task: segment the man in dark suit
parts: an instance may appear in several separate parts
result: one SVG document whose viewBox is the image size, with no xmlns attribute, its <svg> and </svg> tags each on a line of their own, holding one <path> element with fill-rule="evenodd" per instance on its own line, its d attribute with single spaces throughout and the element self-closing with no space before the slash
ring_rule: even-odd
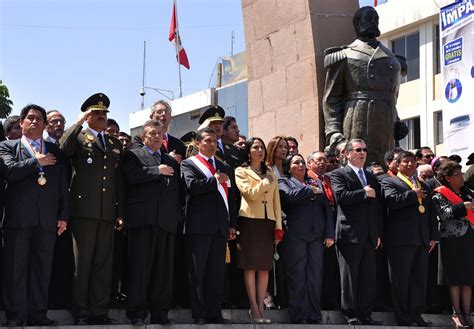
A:
<svg viewBox="0 0 474 329">
<path fill-rule="evenodd" d="M 385 227 L 384 243 L 387 253 L 390 271 L 390 277 L 395 314 L 399 325 L 410 326 L 414 322 L 418 326 L 431 326 L 431 323 L 424 321 L 421 316 L 424 309 L 429 252 L 431 252 L 439 239 L 437 227 L 436 211 L 431 197 L 431 192 L 428 186 L 416 178 L 416 169 L 417 165 L 415 155 L 407 151 L 402 151 L 397 155 L 398 173 L 396 177 L 388 177 L 382 181 L 382 191 L 388 210 L 388 216 Z"/>
<path fill-rule="evenodd" d="M 26 319 L 31 326 L 50 326 L 58 323 L 47 318 L 48 298 L 48 288 L 51 271 L 56 234 L 60 235 L 66 230 L 68 218 L 68 193 L 64 160 L 57 145 L 43 141 L 42 135 L 47 119 L 45 110 L 39 106 L 32 104 L 21 109 L 20 122 L 23 136 L 16 140 L 5 141 L 0 144 L 0 154 L 5 164 L 3 175 L 7 182 L 4 227 L 4 260 L 3 265 L 4 303 L 7 319 L 6 326 L 22 326 Z"/>
<path fill-rule="evenodd" d="M 234 199 L 230 178 L 232 174 L 231 168 L 215 158 L 217 147 L 215 130 L 208 128 L 197 131 L 195 142 L 199 150 L 198 154 L 185 160 L 181 164 L 181 170 L 186 190 L 185 233 L 185 248 L 191 298 L 192 314 L 195 324 L 216 323 L 229 323 L 230 321 L 222 318 L 222 307 L 225 263 L 226 239 L 234 240 L 236 236 L 236 215 Z"/>
<path fill-rule="evenodd" d="M 374 321 L 371 317 L 375 296 L 376 268 L 375 263 L 375 250 L 381 245 L 381 228 L 382 218 L 380 186 L 375 176 L 363 168 L 367 157 L 367 147 L 364 141 L 359 139 L 352 139 L 345 145 L 345 152 L 348 162 L 345 167 L 334 170 L 331 174 L 331 182 L 335 195 L 337 206 L 336 234 L 337 252 L 341 278 L 341 308 L 349 324 L 380 325 L 380 321 Z"/>
<path fill-rule="evenodd" d="M 182 197 L 179 164 L 169 155 L 160 151 L 163 133 L 161 121 L 151 120 L 145 123 L 143 131 L 141 135 L 144 145 L 141 149 L 133 149 L 125 153 L 123 168 L 127 189 L 127 206 L 126 210 L 128 243 L 129 288 L 127 315 L 133 324 L 144 324 L 148 308 L 151 313 L 151 323 L 166 324 L 170 323 L 168 315 L 172 297 L 173 275 L 173 266 L 175 235 L 181 215 L 182 208 Z"/>
<path fill-rule="evenodd" d="M 116 324 L 115 320 L 108 317 L 108 308 L 111 289 L 114 227 L 119 229 L 124 225 L 123 216 L 123 186 L 121 170 L 122 146 L 118 139 L 104 134 L 107 122 L 107 113 L 110 102 L 107 96 L 101 92 L 88 98 L 83 104 L 81 108 L 82 113 L 74 124 L 66 130 L 60 141 L 61 148 L 72 164 L 75 172 L 71 182 L 70 195 L 71 230 L 73 234 L 75 262 L 76 266 L 73 287 L 73 314 L 76 325 L 93 324 L 99 325 Z M 82 130 L 82 124 L 87 121 L 89 128 Z"/>
<path fill-rule="evenodd" d="M 186 153 L 186 149 L 183 142 L 179 139 L 173 136 L 168 133 L 169 127 L 171 123 L 172 117 L 172 111 L 171 107 L 167 101 L 161 100 L 157 100 L 151 108 L 150 120 L 159 120 L 163 125 L 163 141 L 162 145 L 161 150 L 167 153 L 173 157 L 179 164 L 185 157 Z M 143 142 L 140 136 L 134 136 L 132 144 L 132 148 L 140 148 L 143 146 Z"/>
</svg>

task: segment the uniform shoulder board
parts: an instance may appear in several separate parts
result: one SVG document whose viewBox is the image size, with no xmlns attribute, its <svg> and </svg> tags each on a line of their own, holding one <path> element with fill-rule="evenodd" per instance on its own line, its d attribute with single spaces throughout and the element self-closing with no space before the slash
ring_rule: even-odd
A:
<svg viewBox="0 0 474 329">
<path fill-rule="evenodd" d="M 344 51 L 347 47 L 348 46 L 337 46 L 339 47 L 335 47 L 327 48 L 324 52 L 325 55 L 324 60 L 324 67 L 326 68 L 331 65 L 346 58 L 346 55 Z"/>
</svg>

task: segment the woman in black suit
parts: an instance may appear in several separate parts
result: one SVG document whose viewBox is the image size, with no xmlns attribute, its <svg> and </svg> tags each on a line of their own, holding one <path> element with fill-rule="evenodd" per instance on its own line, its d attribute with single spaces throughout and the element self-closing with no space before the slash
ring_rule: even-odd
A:
<svg viewBox="0 0 474 329">
<path fill-rule="evenodd" d="M 464 187 L 464 182 L 460 164 L 452 161 L 446 161 L 438 168 L 438 178 L 442 185 L 436 188 L 433 197 L 437 210 L 439 220 L 441 261 L 438 282 L 449 285 L 450 296 L 454 314 L 452 318 L 456 327 L 474 326 L 469 316 L 470 311 L 472 291 L 471 287 L 474 283 L 474 242 L 474 216 L 472 200 L 473 196 L 472 191 Z"/>
<path fill-rule="evenodd" d="M 306 165 L 302 155 L 290 155 L 284 160 L 283 165 L 285 176 L 279 179 L 280 196 L 282 208 L 286 215 L 287 229 L 284 239 L 283 261 L 285 265 L 287 276 L 289 299 L 289 314 L 293 323 L 312 323 L 317 324 L 322 322 L 320 307 L 320 300 L 323 264 L 323 254 L 324 246 L 329 247 L 334 244 L 335 230 L 331 206 L 323 194 L 319 181 L 306 177 Z"/>
</svg>

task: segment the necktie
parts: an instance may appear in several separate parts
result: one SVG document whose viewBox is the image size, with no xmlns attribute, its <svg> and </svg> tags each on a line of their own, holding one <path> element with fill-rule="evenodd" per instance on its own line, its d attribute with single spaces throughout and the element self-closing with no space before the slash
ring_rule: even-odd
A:
<svg viewBox="0 0 474 329">
<path fill-rule="evenodd" d="M 31 144 L 32 148 L 36 151 L 34 152 L 39 152 L 40 148 L 40 143 L 36 141 L 32 141 Z"/>
<path fill-rule="evenodd" d="M 364 173 L 362 169 L 359 169 L 358 174 L 359 177 L 361 182 L 364 187 L 367 185 L 367 181 L 366 181 Z"/>
<path fill-rule="evenodd" d="M 161 163 L 161 156 L 159 152 L 154 152 L 153 155 L 157 160 L 160 165 Z"/>
<path fill-rule="evenodd" d="M 106 148 L 105 143 L 104 137 L 100 132 L 97 136 L 102 145 L 104 149 Z"/>
<path fill-rule="evenodd" d="M 221 154 L 224 155 L 224 151 L 222 146 L 222 142 L 220 139 L 218 143 L 218 148 Z"/>
<path fill-rule="evenodd" d="M 214 165 L 214 161 L 211 157 L 210 159 L 209 157 L 208 162 L 213 168 L 215 168 Z"/>
</svg>

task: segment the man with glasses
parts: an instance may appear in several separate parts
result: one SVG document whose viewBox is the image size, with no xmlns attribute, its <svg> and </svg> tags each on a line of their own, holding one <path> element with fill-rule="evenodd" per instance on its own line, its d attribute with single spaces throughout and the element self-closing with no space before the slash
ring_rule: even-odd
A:
<svg viewBox="0 0 474 329">
<path fill-rule="evenodd" d="M 435 158 L 435 154 L 434 153 L 431 149 L 430 147 L 425 146 L 418 149 L 415 154 L 418 165 L 427 164 L 431 164 L 431 161 Z"/>
<path fill-rule="evenodd" d="M 380 186 L 376 177 L 364 168 L 367 156 L 367 147 L 364 141 L 360 139 L 352 139 L 346 143 L 345 152 L 348 162 L 345 167 L 337 169 L 331 173 L 331 181 L 337 205 L 336 238 L 336 250 L 339 263 L 341 279 L 341 309 L 349 325 L 379 325 L 382 323 L 371 319 L 371 313 L 375 301 L 376 285 L 376 261 L 375 250 L 380 247 L 381 239 L 382 212 Z"/>
<path fill-rule="evenodd" d="M 59 111 L 55 110 L 47 111 L 47 124 L 45 129 L 48 136 L 44 139 L 47 141 L 58 145 L 58 141 L 62 136 L 64 132 L 66 122 L 64 117 Z"/>
</svg>

